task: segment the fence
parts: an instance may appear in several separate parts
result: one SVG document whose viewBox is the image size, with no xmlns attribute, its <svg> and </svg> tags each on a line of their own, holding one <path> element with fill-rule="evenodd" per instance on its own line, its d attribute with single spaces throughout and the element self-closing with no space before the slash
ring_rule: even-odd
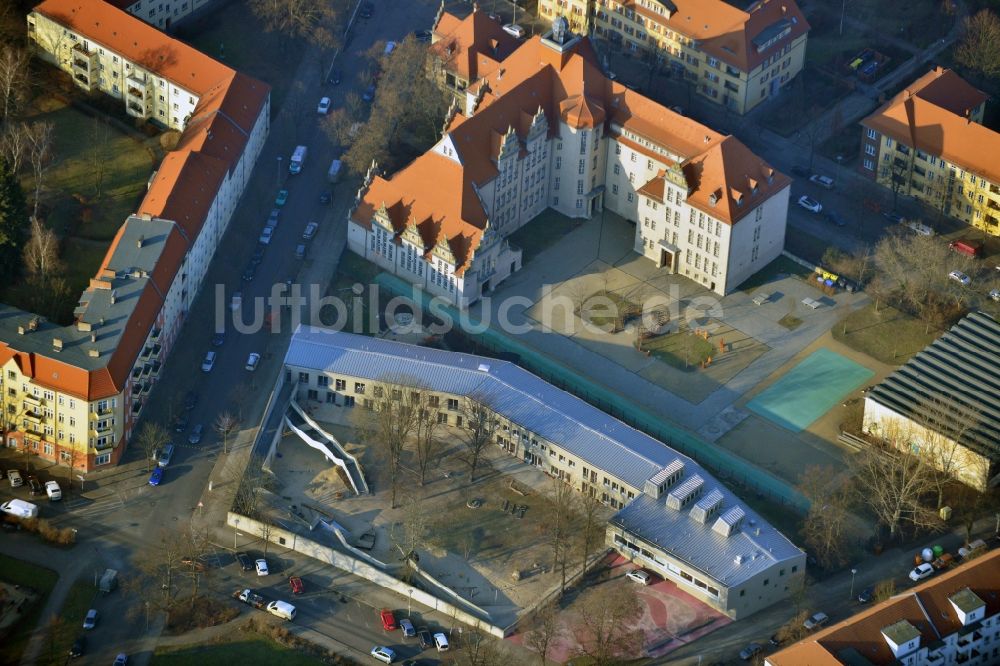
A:
<svg viewBox="0 0 1000 666">
<path fill-rule="evenodd" d="M 666 421 L 637 405 L 627 397 L 614 392 L 520 342 L 511 335 L 490 327 L 468 340 L 473 344 L 496 353 L 502 352 L 516 354 L 520 359 L 518 364 L 550 383 L 579 397 L 625 423 L 652 436 L 667 445 L 693 458 L 731 485 L 738 484 L 766 498 L 803 513 L 808 510 L 809 501 L 790 485 L 735 454 L 704 441 L 677 425 Z M 414 293 L 409 284 L 390 274 L 381 271 L 375 278 L 376 284 L 403 297 L 410 298 Z M 455 307 L 435 302 L 435 307 L 457 321 L 460 315 Z M 430 296 L 424 292 L 417 292 L 422 302 L 418 305 L 425 311 L 429 311 Z M 479 325 L 478 319 L 467 313 L 462 314 L 474 325 Z"/>
</svg>

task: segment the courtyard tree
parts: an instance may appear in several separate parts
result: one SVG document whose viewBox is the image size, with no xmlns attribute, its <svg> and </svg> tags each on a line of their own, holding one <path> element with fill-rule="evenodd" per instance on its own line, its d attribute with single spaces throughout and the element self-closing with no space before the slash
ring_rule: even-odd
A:
<svg viewBox="0 0 1000 666">
<path fill-rule="evenodd" d="M 900 193 L 909 181 L 910 163 L 896 154 L 891 161 L 879 167 L 879 173 L 882 180 L 887 180 L 890 189 L 892 193 L 892 210 L 895 211 L 898 205 L 898 198 Z"/>
<path fill-rule="evenodd" d="M 465 658 L 462 663 L 472 666 L 505 666 L 511 663 L 511 658 L 502 642 L 478 629 L 461 633 L 461 651 Z"/>
<path fill-rule="evenodd" d="M 71 296 L 68 285 L 64 277 L 65 265 L 61 260 L 59 254 L 60 243 L 55 233 L 37 218 L 32 218 L 29 223 L 30 233 L 23 252 L 27 281 L 32 290 L 28 297 L 33 311 L 48 317 L 51 321 L 58 321 L 71 302 L 67 302 Z"/>
<path fill-rule="evenodd" d="M 552 549 L 552 571 L 559 571 L 561 580 L 560 587 L 560 594 L 565 592 L 568 562 L 578 536 L 578 523 L 574 508 L 576 501 L 575 492 L 569 484 L 558 478 L 554 478 L 548 504 L 546 508 L 547 516 L 546 523 L 549 543 Z"/>
<path fill-rule="evenodd" d="M 926 427 L 921 430 L 922 452 L 929 460 L 936 473 L 932 477 L 937 498 L 936 507 L 939 511 L 944 506 L 946 489 L 960 478 L 988 477 L 989 460 L 968 451 L 963 444 L 967 434 L 979 426 L 982 421 L 981 413 L 959 395 L 943 390 L 937 394 L 920 399 L 920 403 L 915 412 L 920 423 Z"/>
<path fill-rule="evenodd" d="M 325 48 L 333 43 L 332 31 L 336 17 L 335 3 L 328 0 L 249 0 L 250 9 L 263 23 L 266 31 L 277 32 L 290 39 L 318 45 Z"/>
<path fill-rule="evenodd" d="M 525 645 L 538 653 L 541 665 L 545 666 L 550 649 L 565 636 L 565 630 L 560 619 L 557 607 L 553 604 L 548 604 L 537 611 L 531 621 L 531 628 L 525 635 Z"/>
<path fill-rule="evenodd" d="M 33 202 L 32 217 L 37 218 L 41 197 L 44 187 L 44 181 L 45 175 L 51 162 L 54 136 L 54 125 L 50 122 L 37 122 L 30 125 L 27 135 L 28 143 L 28 158 L 32 169 L 33 179 Z"/>
<path fill-rule="evenodd" d="M 28 99 L 29 81 L 29 64 L 30 58 L 27 51 L 11 43 L 6 43 L 0 49 L 0 123 L 7 122 L 15 115 L 19 108 Z"/>
<path fill-rule="evenodd" d="M 880 581 L 874 586 L 872 598 L 872 603 L 879 603 L 887 600 L 895 594 L 896 590 L 896 584 L 894 579 L 886 579 L 881 581 Z"/>
<path fill-rule="evenodd" d="M 462 434 L 462 440 L 466 450 L 466 461 L 470 470 L 470 482 L 475 482 L 476 471 L 479 466 L 483 453 L 487 446 L 494 442 L 498 426 L 498 422 L 489 397 L 478 392 L 465 397 L 461 412 L 464 422 Z"/>
<path fill-rule="evenodd" d="M 24 194 L 6 159 L 0 159 L 0 284 L 11 284 L 19 275 L 22 264 L 21 253 L 27 234 L 27 218 Z"/>
<path fill-rule="evenodd" d="M 431 530 L 430 519 L 422 498 L 418 495 L 411 495 L 404 498 L 404 513 L 401 521 L 394 523 L 390 530 L 390 538 L 399 552 L 405 567 L 404 579 L 409 579 L 413 561 L 419 561 L 418 549 L 424 548 Z"/>
<path fill-rule="evenodd" d="M 603 543 L 605 521 L 603 520 L 604 506 L 595 495 L 585 491 L 575 496 L 575 507 L 578 520 L 578 527 L 576 534 L 579 548 L 581 575 L 585 572 L 588 563 L 588 559 L 595 550 Z"/>
<path fill-rule="evenodd" d="M 28 152 L 28 142 L 27 138 L 28 124 L 21 122 L 8 122 L 2 125 L 2 134 L 0 134 L 0 156 L 7 160 L 13 173 L 17 175 L 20 171 Z"/>
<path fill-rule="evenodd" d="M 228 411 L 223 411 L 216 418 L 213 425 L 215 430 L 223 440 L 224 449 L 224 453 L 228 453 L 228 439 L 237 428 L 240 423 L 234 414 Z"/>
<path fill-rule="evenodd" d="M 935 471 L 925 458 L 911 452 L 908 444 L 910 437 L 907 429 L 891 425 L 875 433 L 885 443 L 870 445 L 852 458 L 849 465 L 856 482 L 855 495 L 875 516 L 879 524 L 888 529 L 890 539 L 897 539 L 901 529 L 908 527 L 914 530 L 934 528 L 940 524 L 937 512 L 925 503 L 925 498 L 934 493 L 934 477 Z"/>
<path fill-rule="evenodd" d="M 112 137 L 111 127 L 106 119 L 94 118 L 90 125 L 90 139 L 87 151 L 87 157 L 90 164 L 90 175 L 93 181 L 94 198 L 99 199 L 103 196 L 105 180 L 110 160 L 110 145 Z"/>
<path fill-rule="evenodd" d="M 775 637 L 781 644 L 797 642 L 805 636 L 809 631 L 803 626 L 809 616 L 809 612 L 804 610 L 799 612 L 783 625 L 775 632 Z"/>
<path fill-rule="evenodd" d="M 127 591 L 152 604 L 158 611 L 169 612 L 176 606 L 180 592 L 179 585 L 183 554 L 183 536 L 176 532 L 163 531 L 155 542 L 139 552 L 134 559 L 136 575 L 125 578 L 123 586 Z"/>
<path fill-rule="evenodd" d="M 592 589 L 583 593 L 578 602 L 578 608 L 573 626 L 573 633 L 579 645 L 578 650 L 581 656 L 587 657 L 594 666 L 610 666 L 632 657 L 642 649 L 643 635 L 642 630 L 633 628 L 643 613 L 632 586 L 618 586 L 609 591 L 601 589 Z"/>
<path fill-rule="evenodd" d="M 849 480 L 835 472 L 831 467 L 809 466 L 800 477 L 798 489 L 810 503 L 810 508 L 802 523 L 802 532 L 804 543 L 816 557 L 819 564 L 825 568 L 831 568 L 843 565 L 847 560 L 847 542 L 845 532 L 850 515 L 849 511 L 853 495 Z"/>
<path fill-rule="evenodd" d="M 414 430 L 414 452 L 421 486 L 425 485 L 426 473 L 430 465 L 438 460 L 443 450 L 444 443 L 439 434 L 440 425 L 438 421 L 438 413 L 431 403 L 431 397 L 428 391 L 422 391 L 417 408 L 416 420 Z"/>
<path fill-rule="evenodd" d="M 203 578 L 209 569 L 204 563 L 204 559 L 212 547 L 208 534 L 202 529 L 196 528 L 193 524 L 180 534 L 181 564 L 180 574 L 187 580 L 190 586 L 190 607 L 193 609 L 200 591 Z"/>
<path fill-rule="evenodd" d="M 261 498 L 267 487 L 269 479 L 263 469 L 263 461 L 260 457 L 249 454 L 248 462 L 239 478 L 235 493 L 233 506 L 235 512 L 252 518 L 257 518 L 261 514 L 260 506 Z"/>
<path fill-rule="evenodd" d="M 1000 20 L 995 13 L 986 8 L 971 16 L 966 18 L 964 24 L 964 32 L 961 40 L 955 49 L 954 56 L 956 62 L 974 71 L 984 78 L 992 78 L 1000 74 Z"/>
<path fill-rule="evenodd" d="M 146 461 L 147 472 L 150 470 L 153 459 L 157 452 L 167 445 L 170 441 L 170 435 L 160 424 L 146 421 L 140 429 L 136 438 L 138 444 L 140 449 L 143 453 Z"/>
<path fill-rule="evenodd" d="M 357 435 L 383 462 L 391 483 L 391 507 L 395 509 L 399 486 L 402 454 L 408 440 L 415 431 L 419 416 L 420 390 L 409 387 L 419 386 L 419 382 L 400 377 L 389 376 L 370 385 L 371 395 L 371 410 L 355 410 L 355 422 Z"/>
</svg>

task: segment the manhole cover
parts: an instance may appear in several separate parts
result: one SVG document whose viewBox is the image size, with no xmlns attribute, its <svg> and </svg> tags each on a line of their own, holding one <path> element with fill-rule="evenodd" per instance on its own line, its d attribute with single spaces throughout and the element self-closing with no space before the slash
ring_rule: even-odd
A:
<svg viewBox="0 0 1000 666">
<path fill-rule="evenodd" d="M 467 507 L 474 509 L 478 509 L 483 505 L 483 501 L 478 498 L 474 498 L 467 501 Z"/>
</svg>

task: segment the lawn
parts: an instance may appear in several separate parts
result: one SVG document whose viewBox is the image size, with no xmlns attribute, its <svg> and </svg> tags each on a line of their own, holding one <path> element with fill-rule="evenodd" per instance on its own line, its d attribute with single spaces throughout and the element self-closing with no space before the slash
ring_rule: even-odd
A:
<svg viewBox="0 0 1000 666">
<path fill-rule="evenodd" d="M 642 349 L 649 352 L 653 357 L 674 367 L 683 370 L 692 370 L 698 368 L 701 363 L 713 355 L 716 350 L 712 343 L 685 330 L 669 334 L 653 337 L 642 341 Z"/>
<path fill-rule="evenodd" d="M 787 314 L 778 320 L 778 324 L 784 327 L 788 330 L 795 330 L 803 323 L 802 319 L 792 314 Z"/>
<path fill-rule="evenodd" d="M 0 649 L 0 663 L 18 663 L 24 650 L 38 623 L 40 615 L 48 596 L 58 579 L 58 575 L 55 571 L 0 554 L 0 579 L 10 583 L 32 588 L 40 594 L 35 604 L 3 640 Z"/>
<path fill-rule="evenodd" d="M 589 319 L 589 323 L 594 326 L 603 328 L 609 326 L 617 328 L 616 324 L 629 314 L 636 314 L 641 312 L 641 306 L 616 292 L 605 290 L 600 290 L 587 297 L 584 302 L 585 308 L 578 308 L 576 314 L 582 318 L 585 314 Z"/>
<path fill-rule="evenodd" d="M 55 623 L 47 623 L 46 629 L 49 633 L 37 663 L 42 664 L 63 664 L 67 661 L 65 657 L 76 637 L 83 633 L 82 624 L 88 610 L 93 606 L 93 602 L 96 592 L 93 581 L 85 576 L 73 584 L 69 591 Z M 107 621 L 111 618 L 102 618 Z"/>
<path fill-rule="evenodd" d="M 577 228 L 584 221 L 570 218 L 551 209 L 547 209 L 534 219 L 510 235 L 509 240 L 511 244 L 522 249 L 522 265 L 526 265 L 546 249 L 559 242 L 568 234 Z"/>
<path fill-rule="evenodd" d="M 271 86 L 271 110 L 274 117 L 295 80 L 294 74 L 301 60 L 305 44 L 301 41 L 284 37 L 278 33 L 266 31 L 261 21 L 241 2 L 230 2 L 179 29 L 176 36 L 206 54 L 241 72 L 265 82 Z"/>
<path fill-rule="evenodd" d="M 159 648 L 151 659 L 154 666 L 199 666 L 206 664 L 236 663 L 242 666 L 273 666 L 278 663 L 284 666 L 311 666 L 328 663 L 294 649 L 284 647 L 274 641 L 254 633 L 241 633 L 238 640 L 219 644 L 188 646 L 179 648 Z"/>
<path fill-rule="evenodd" d="M 810 270 L 785 256 L 781 255 L 775 259 L 740 285 L 740 289 L 746 293 L 752 293 L 772 282 L 790 276 L 807 277 L 812 274 Z"/>
<path fill-rule="evenodd" d="M 898 310 L 883 305 L 879 312 L 875 313 L 873 303 L 862 308 L 853 312 L 836 324 L 832 330 L 833 338 L 852 348 L 886 364 L 900 365 L 908 361 L 911 356 L 925 348 L 941 334 L 932 329 L 928 334 L 924 323 Z"/>
<path fill-rule="evenodd" d="M 790 137 L 822 114 L 850 92 L 850 86 L 844 82 L 819 69 L 807 67 L 792 82 L 788 89 L 768 103 L 767 110 L 761 117 L 760 124 L 770 130 L 784 137 Z"/>
</svg>

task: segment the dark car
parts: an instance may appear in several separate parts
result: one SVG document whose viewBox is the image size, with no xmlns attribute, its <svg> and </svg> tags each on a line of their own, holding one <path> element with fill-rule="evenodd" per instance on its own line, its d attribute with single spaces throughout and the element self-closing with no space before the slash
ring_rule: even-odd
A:
<svg viewBox="0 0 1000 666">
<path fill-rule="evenodd" d="M 363 3 L 359 12 L 359 17 L 367 19 L 372 17 L 374 13 L 374 5 L 371 1 L 367 1 Z"/>
<path fill-rule="evenodd" d="M 248 553 L 244 552 L 238 552 L 235 557 L 242 571 L 249 571 L 254 569 L 254 565 L 252 560 Z"/>
<path fill-rule="evenodd" d="M 29 492 L 31 496 L 35 496 L 39 495 L 43 493 L 43 488 L 37 477 L 33 476 L 29 476 L 27 479 L 27 484 L 29 488 Z"/>
<path fill-rule="evenodd" d="M 197 392 L 193 391 L 188 391 L 185 396 L 184 402 L 184 406 L 185 410 L 189 410 L 193 409 L 196 405 L 198 401 L 199 397 Z"/>
<path fill-rule="evenodd" d="M 374 82 L 367 87 L 362 96 L 363 101 L 368 102 L 373 101 L 375 95 L 376 87 Z"/>
<path fill-rule="evenodd" d="M 212 346 L 218 347 L 223 345 L 225 341 L 225 334 L 220 332 L 213 334 L 211 341 Z"/>
<path fill-rule="evenodd" d="M 323 191 L 320 195 L 319 200 L 321 204 L 327 204 L 331 203 L 332 199 L 332 194 L 328 191 Z"/>
<path fill-rule="evenodd" d="M 259 244 L 256 248 L 251 258 L 251 264 L 255 266 L 259 265 L 263 260 L 265 254 L 266 246 Z"/>
<path fill-rule="evenodd" d="M 864 604 L 870 603 L 873 599 L 874 595 L 874 588 L 869 586 L 862 590 L 858 596 L 859 603 Z"/>
<path fill-rule="evenodd" d="M 809 168 L 798 165 L 796 165 L 791 167 L 791 173 L 796 176 L 804 178 L 807 178 L 812 174 Z"/>
<path fill-rule="evenodd" d="M 176 419 L 174 425 L 175 432 L 182 433 L 186 431 L 188 427 L 189 423 L 189 417 L 185 414 L 180 414 Z"/>
<path fill-rule="evenodd" d="M 783 642 L 783 641 L 778 634 L 773 634 L 769 639 L 769 644 L 776 647 L 780 646 Z"/>
<path fill-rule="evenodd" d="M 432 39 L 432 35 L 431 31 L 427 30 L 420 30 L 413 33 L 415 39 L 420 42 L 430 42 Z"/>
<path fill-rule="evenodd" d="M 341 70 L 333 70 L 330 75 L 328 80 L 330 84 L 334 85 L 338 85 L 341 83 L 342 75 Z"/>
<path fill-rule="evenodd" d="M 277 227 L 280 216 L 280 208 L 274 208 L 270 211 L 266 225 L 266 226 Z"/>
<path fill-rule="evenodd" d="M 432 635 L 427 627 L 421 627 L 416 631 L 418 640 L 422 649 L 428 649 L 434 646 Z"/>
<path fill-rule="evenodd" d="M 846 226 L 846 221 L 837 213 L 829 210 L 826 214 L 826 219 L 837 226 Z"/>
<path fill-rule="evenodd" d="M 742 661 L 749 661 L 751 660 L 762 652 L 763 648 L 759 643 L 751 643 L 744 648 L 744 649 L 740 651 L 739 656 Z"/>
<path fill-rule="evenodd" d="M 247 282 L 252 281 L 255 277 L 256 271 L 255 267 L 251 265 L 246 268 L 242 275 L 242 280 Z"/>
<path fill-rule="evenodd" d="M 194 445 L 199 444 L 202 439 L 204 430 L 204 425 L 199 423 L 194 426 L 189 436 L 188 440 L 190 444 Z"/>
<path fill-rule="evenodd" d="M 69 651 L 69 656 L 72 658 L 76 658 L 81 656 L 85 653 L 86 645 L 86 636 L 80 634 L 73 643 Z"/>
</svg>

